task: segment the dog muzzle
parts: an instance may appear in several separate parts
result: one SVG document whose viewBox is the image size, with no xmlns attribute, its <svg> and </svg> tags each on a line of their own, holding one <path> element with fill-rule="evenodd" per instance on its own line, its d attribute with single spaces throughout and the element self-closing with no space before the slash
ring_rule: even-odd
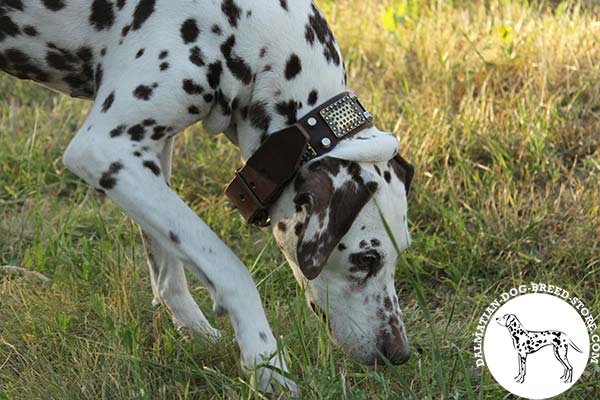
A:
<svg viewBox="0 0 600 400">
<path fill-rule="evenodd" d="M 332 98 L 311 111 L 292 125 L 270 135 L 247 161 L 244 166 L 236 171 L 235 176 L 226 189 L 225 193 L 247 222 L 262 227 L 270 225 L 269 208 L 278 198 L 284 189 L 304 164 L 314 158 L 327 154 L 341 141 L 351 137 L 363 130 L 372 126 L 372 114 L 366 110 L 353 92 L 344 92 Z M 414 174 L 414 167 L 398 154 L 393 159 L 405 172 L 406 180 L 405 184 L 407 194 Z"/>
</svg>

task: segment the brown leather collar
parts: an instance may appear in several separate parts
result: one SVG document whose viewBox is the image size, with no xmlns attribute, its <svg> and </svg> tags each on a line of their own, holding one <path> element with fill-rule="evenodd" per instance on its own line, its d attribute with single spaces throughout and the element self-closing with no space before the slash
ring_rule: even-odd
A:
<svg viewBox="0 0 600 400">
<path fill-rule="evenodd" d="M 270 222 L 268 209 L 278 197 L 303 164 L 314 158 L 329 153 L 341 140 L 351 137 L 360 131 L 372 126 L 372 116 L 362 105 L 354 93 L 344 92 L 325 102 L 292 125 L 270 135 L 247 161 L 243 167 L 237 170 L 235 176 L 226 189 L 225 193 L 246 220 L 250 223 L 261 227 L 268 226 Z M 407 170 L 406 183 L 407 193 L 412 177 L 412 166 L 398 155 L 396 161 Z"/>
</svg>

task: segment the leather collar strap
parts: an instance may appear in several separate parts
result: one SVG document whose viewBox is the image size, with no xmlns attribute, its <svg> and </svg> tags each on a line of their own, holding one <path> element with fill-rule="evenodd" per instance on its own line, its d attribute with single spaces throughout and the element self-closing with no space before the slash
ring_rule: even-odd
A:
<svg viewBox="0 0 600 400">
<path fill-rule="evenodd" d="M 227 187 L 225 193 L 242 215 L 249 223 L 263 227 L 270 224 L 268 209 L 281 193 L 303 164 L 314 158 L 328 153 L 342 140 L 350 137 L 362 130 L 372 126 L 372 116 L 362 105 L 354 93 L 344 92 L 325 102 L 292 125 L 270 135 L 247 161 L 243 167 L 237 170 L 234 178 Z"/>
</svg>

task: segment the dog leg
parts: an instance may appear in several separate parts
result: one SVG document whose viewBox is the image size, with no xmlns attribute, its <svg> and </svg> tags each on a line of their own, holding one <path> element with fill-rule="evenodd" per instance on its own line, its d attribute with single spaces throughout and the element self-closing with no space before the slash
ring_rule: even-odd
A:
<svg viewBox="0 0 600 400">
<path fill-rule="evenodd" d="M 144 109 L 138 102 L 134 108 L 122 103 L 115 115 L 101 109 L 101 105 L 96 102 L 83 128 L 77 134 L 65 152 L 64 161 L 69 169 L 95 187 L 104 191 L 121 209 L 138 223 L 142 229 L 165 249 L 185 263 L 196 276 L 207 286 L 217 309 L 228 312 L 241 352 L 241 362 L 246 371 L 254 370 L 259 390 L 271 392 L 277 389 L 273 384 L 285 387 L 294 394 L 299 394 L 295 383 L 277 371 L 287 372 L 286 362 L 278 354 L 277 344 L 267 320 L 255 285 L 248 271 L 242 262 L 192 210 L 166 184 L 163 171 L 156 165 L 165 143 L 150 139 L 144 124 L 160 124 L 172 127 L 172 133 L 177 132 L 189 124 L 174 107 L 162 109 L 159 103 Z M 149 116 L 156 117 L 157 121 L 153 119 L 138 121 Z M 111 133 L 116 129 L 123 132 Z"/>
<path fill-rule="evenodd" d="M 154 296 L 153 305 L 164 304 L 171 316 L 175 325 L 179 328 L 202 334 L 212 340 L 220 338 L 220 332 L 212 327 L 191 295 L 189 291 L 182 263 L 177 257 L 169 252 L 157 241 L 153 239 L 147 234 L 142 232 L 143 243 L 145 247 L 150 271 L 152 291 Z M 160 160 L 163 173 L 166 183 L 170 185 L 171 173 L 171 165 L 174 137 L 170 137 L 166 142 L 161 154 Z"/>
<path fill-rule="evenodd" d="M 147 234 L 143 233 L 143 238 L 150 268 L 154 297 L 153 304 L 163 304 L 169 312 L 175 325 L 181 330 L 200 334 L 212 340 L 217 340 L 220 336 L 220 332 L 212 327 L 191 295 L 189 291 L 182 263 L 172 254 Z"/>
<path fill-rule="evenodd" d="M 526 372 L 526 364 L 527 354 L 523 355 L 519 355 L 520 369 L 520 376 L 518 380 L 516 381 L 519 383 L 523 383 L 525 378 Z"/>
<path fill-rule="evenodd" d="M 556 359 L 560 362 L 563 367 L 563 375 L 559 378 L 564 379 L 566 379 L 568 372 L 568 368 L 567 366 L 562 359 L 558 352 L 558 348 L 555 346 L 553 346 L 553 351 Z"/>
<path fill-rule="evenodd" d="M 518 354 L 518 375 L 513 378 L 514 380 L 518 381 L 520 379 L 522 371 L 521 364 L 521 356 L 522 355 Z"/>
<path fill-rule="evenodd" d="M 561 361 L 564 365 L 566 369 L 566 372 L 564 378 L 564 382 L 569 384 L 572 380 L 572 374 L 573 368 L 569 361 L 567 357 L 568 350 L 568 346 L 569 345 L 565 344 L 563 346 L 559 347 L 556 351 Z"/>
</svg>

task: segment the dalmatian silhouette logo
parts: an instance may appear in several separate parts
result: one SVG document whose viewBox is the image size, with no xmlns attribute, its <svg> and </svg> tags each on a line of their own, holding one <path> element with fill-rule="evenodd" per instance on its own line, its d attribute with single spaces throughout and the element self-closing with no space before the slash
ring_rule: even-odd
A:
<svg viewBox="0 0 600 400">
<path fill-rule="evenodd" d="M 529 293 L 524 290 L 513 295 L 499 296 L 499 300 L 492 304 L 483 336 L 482 348 L 486 366 L 496 382 L 509 392 L 525 399 L 547 399 L 568 391 L 581 377 L 590 359 L 591 339 L 585 321 L 567 295 L 559 296 L 546 293 Z"/>
<path fill-rule="evenodd" d="M 565 383 L 572 383 L 573 368 L 568 359 L 568 351 L 570 347 L 579 353 L 583 353 L 564 332 L 557 330 L 534 331 L 525 329 L 520 321 L 515 314 L 506 314 L 495 319 L 498 324 L 507 328 L 510 334 L 513 345 L 518 355 L 519 372 L 515 379 L 518 383 L 523 383 L 526 375 L 526 363 L 528 355 L 535 353 L 548 346 L 552 346 L 555 358 L 558 360 L 564 369 L 563 375 L 561 377 Z"/>
</svg>

